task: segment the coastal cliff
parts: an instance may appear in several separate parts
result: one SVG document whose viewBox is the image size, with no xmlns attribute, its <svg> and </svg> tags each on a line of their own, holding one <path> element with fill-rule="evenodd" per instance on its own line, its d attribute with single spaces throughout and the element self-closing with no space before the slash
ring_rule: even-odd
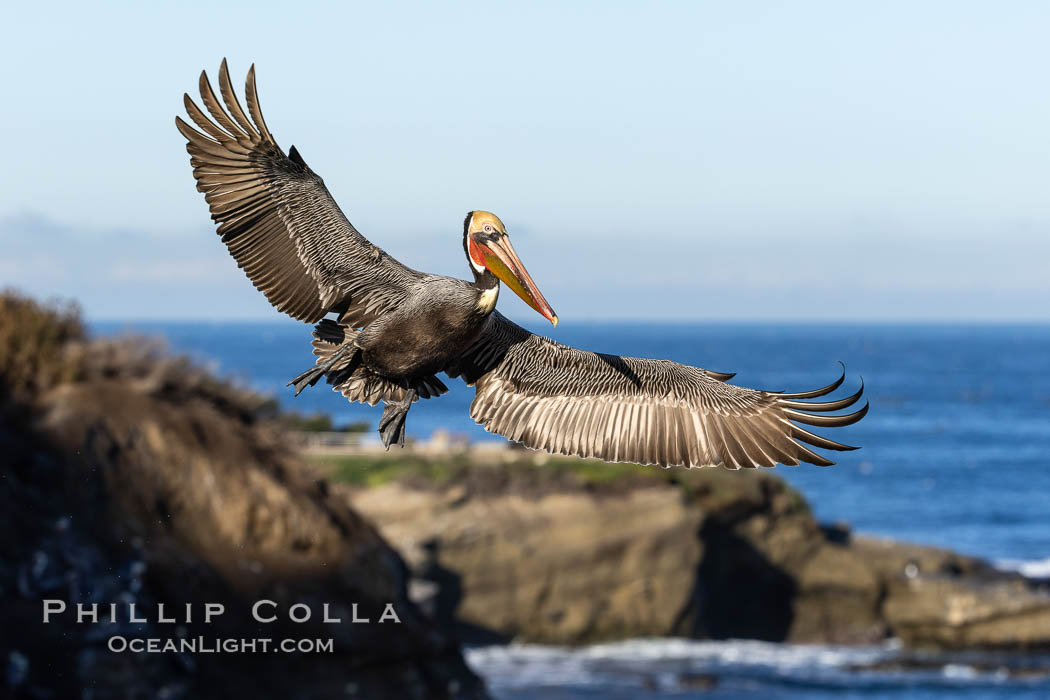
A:
<svg viewBox="0 0 1050 700">
<path fill-rule="evenodd" d="M 12 697 L 110 697 L 486 697 L 484 685 L 464 664 L 459 643 L 518 641 L 575 644 L 651 636 L 868 644 L 894 637 L 913 649 L 1050 649 L 1050 598 L 1045 585 L 951 552 L 851 535 L 848 527 L 816 523 L 805 500 L 772 471 L 670 470 L 553 458 L 518 449 L 416 450 L 306 458 L 271 401 L 235 386 L 141 339 L 89 340 L 72 310 L 44 307 L 11 295 L 0 295 L 0 591 L 0 659 L 6 663 L 3 689 Z M 105 647 L 112 635 L 140 638 L 333 639 L 332 653 L 116 654 Z M 148 621 L 79 625 L 72 613 L 41 623 L 42 600 L 138 606 Z M 260 624 L 248 611 L 258 599 L 271 600 L 278 620 Z M 194 604 L 193 620 L 161 621 L 156 610 L 178 608 Z M 203 602 L 224 604 L 227 613 L 209 625 L 199 619 Z M 314 617 L 301 625 L 287 619 L 292 604 L 304 605 Z M 395 607 L 400 623 L 378 623 L 387 604 Z M 324 605 L 342 624 L 323 623 Z"/>
<path fill-rule="evenodd" d="M 456 605 L 443 613 L 461 620 L 464 635 L 533 642 L 579 644 L 644 636 L 672 635 L 714 639 L 741 638 L 804 643 L 870 644 L 895 636 L 912 648 L 1026 650 L 1050 647 L 1050 597 L 1043 583 L 997 570 L 983 561 L 944 550 L 851 535 L 847 526 L 825 527 L 816 522 L 803 498 L 770 471 L 674 470 L 610 467 L 618 476 L 594 479 L 603 472 L 553 461 L 536 465 L 525 454 L 513 464 L 464 466 L 437 479 L 403 478 L 353 492 L 352 505 L 372 521 L 413 567 L 417 580 L 433 584 L 434 605 Z"/>
<path fill-rule="evenodd" d="M 5 686 L 9 697 L 256 697 L 485 698 L 483 683 L 466 668 L 454 638 L 421 613 L 408 597 L 408 572 L 402 560 L 373 527 L 350 507 L 347 488 L 320 480 L 290 448 L 267 400 L 231 385 L 141 339 L 89 341 L 72 310 L 42 307 L 12 295 L 0 296 L 0 536 L 0 658 L 6 663 Z M 106 646 L 114 635 L 133 638 L 233 640 L 250 639 L 333 640 L 332 651 L 311 653 L 116 653 Z M 76 622 L 75 604 L 98 604 L 104 619 L 111 603 L 120 609 L 116 623 Z M 43 600 L 64 601 L 70 611 L 42 623 Z M 250 614 L 256 600 L 273 601 L 265 613 L 275 621 L 262 624 Z M 207 625 L 202 621 L 204 603 L 224 605 L 225 612 Z M 312 613 L 309 623 L 291 622 L 288 612 L 297 603 Z M 400 622 L 378 622 L 389 603 Z M 132 622 L 127 611 L 132 603 L 146 622 Z M 340 625 L 322 622 L 326 603 Z M 160 619 L 159 604 L 165 604 L 173 624 Z"/>
</svg>

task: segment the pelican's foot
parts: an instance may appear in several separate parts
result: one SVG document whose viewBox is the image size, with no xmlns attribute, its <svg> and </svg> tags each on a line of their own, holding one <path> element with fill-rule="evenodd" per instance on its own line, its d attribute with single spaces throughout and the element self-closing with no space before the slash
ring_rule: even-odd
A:
<svg viewBox="0 0 1050 700">
<path fill-rule="evenodd" d="M 416 396 L 415 390 L 409 390 L 404 399 L 396 402 L 385 403 L 384 410 L 379 422 L 378 429 L 383 444 L 388 451 L 390 446 L 396 442 L 400 447 L 404 447 L 405 433 L 405 423 L 408 412 Z"/>
<path fill-rule="evenodd" d="M 306 387 L 315 385 L 353 346 L 346 345 L 335 352 L 329 359 L 314 366 L 291 380 L 286 386 L 294 386 L 296 391 L 294 395 L 298 396 Z"/>
</svg>

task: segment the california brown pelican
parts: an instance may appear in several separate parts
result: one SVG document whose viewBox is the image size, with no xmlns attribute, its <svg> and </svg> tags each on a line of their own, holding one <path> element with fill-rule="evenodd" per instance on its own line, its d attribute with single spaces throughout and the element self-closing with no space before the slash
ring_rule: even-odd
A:
<svg viewBox="0 0 1050 700">
<path fill-rule="evenodd" d="M 207 115 L 186 94 L 184 107 L 201 132 L 176 117 L 176 125 L 185 138 L 198 190 L 204 193 L 222 241 L 253 283 L 279 311 L 315 325 L 315 366 L 291 381 L 298 393 L 323 378 L 351 401 L 386 404 L 378 428 L 385 446 L 404 443 L 405 418 L 413 402 L 441 395 L 448 390 L 436 374 L 460 377 L 477 390 L 469 415 L 486 429 L 533 448 L 559 454 L 667 466 L 722 465 L 733 468 L 805 463 L 834 464 L 805 445 L 832 450 L 856 449 L 814 434 L 797 424 L 839 428 L 861 420 L 869 406 L 847 415 L 825 415 L 856 403 L 864 390 L 836 401 L 807 402 L 837 390 L 846 375 L 820 389 L 795 394 L 760 391 L 725 383 L 733 376 L 667 361 L 599 354 L 568 347 L 525 330 L 494 310 L 502 281 L 555 326 L 559 319 L 521 262 L 500 219 L 485 210 L 467 213 L 461 241 L 474 278 L 471 282 L 411 270 L 365 239 L 344 216 L 318 175 L 313 172 L 293 145 L 285 155 L 268 129 L 260 110 L 253 65 L 246 79 L 247 115 L 237 100 L 224 59 L 219 71 L 220 103 L 203 71 L 198 85 Z"/>
</svg>

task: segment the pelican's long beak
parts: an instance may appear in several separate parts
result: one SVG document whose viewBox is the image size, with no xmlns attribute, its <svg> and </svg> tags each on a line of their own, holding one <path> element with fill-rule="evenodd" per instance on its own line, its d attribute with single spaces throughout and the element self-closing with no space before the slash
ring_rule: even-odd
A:
<svg viewBox="0 0 1050 700">
<path fill-rule="evenodd" d="M 480 247 L 484 253 L 486 267 L 530 306 L 550 321 L 556 327 L 558 323 L 558 317 L 537 287 L 510 243 L 509 238 L 505 235 L 501 235 L 483 243 Z"/>
</svg>

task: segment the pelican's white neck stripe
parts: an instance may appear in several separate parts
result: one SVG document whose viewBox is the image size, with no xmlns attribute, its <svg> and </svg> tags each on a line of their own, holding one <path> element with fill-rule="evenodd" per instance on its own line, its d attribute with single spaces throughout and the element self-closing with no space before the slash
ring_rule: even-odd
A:
<svg viewBox="0 0 1050 700">
<path fill-rule="evenodd" d="M 478 307 L 486 314 L 491 312 L 495 307 L 499 292 L 499 282 L 491 288 L 483 290 L 478 299 Z"/>
</svg>

